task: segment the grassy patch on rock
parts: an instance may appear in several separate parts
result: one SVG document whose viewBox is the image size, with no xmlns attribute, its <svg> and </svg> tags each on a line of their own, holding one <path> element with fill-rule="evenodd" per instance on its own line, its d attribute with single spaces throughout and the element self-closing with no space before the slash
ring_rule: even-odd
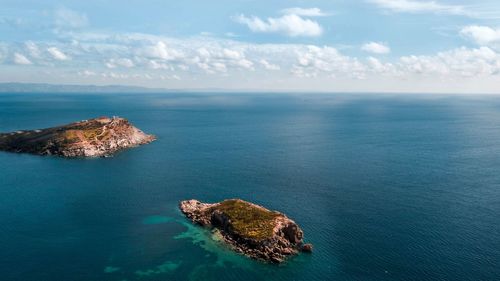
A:
<svg viewBox="0 0 500 281">
<path fill-rule="evenodd" d="M 222 202 L 213 208 L 222 212 L 228 216 L 231 221 L 233 231 L 243 237 L 259 240 L 262 240 L 273 236 L 273 229 L 275 225 L 275 218 L 281 214 L 273 212 L 241 200 L 231 199 L 233 200 L 227 200 Z"/>
</svg>

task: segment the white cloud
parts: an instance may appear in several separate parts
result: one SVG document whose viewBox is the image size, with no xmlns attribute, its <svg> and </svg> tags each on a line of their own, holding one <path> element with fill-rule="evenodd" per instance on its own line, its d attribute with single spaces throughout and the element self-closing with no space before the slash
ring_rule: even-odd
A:
<svg viewBox="0 0 500 281">
<path fill-rule="evenodd" d="M 463 6 L 459 5 L 452 5 L 444 4 L 434 1 L 428 1 L 406 0 L 366 0 L 382 8 L 395 12 L 418 13 L 434 13 L 441 14 L 462 15 L 469 16 L 473 15 Z"/>
<path fill-rule="evenodd" d="M 212 65 L 212 67 L 216 70 L 220 72 L 227 72 L 227 68 L 226 64 L 225 64 L 221 62 L 214 62 Z"/>
<path fill-rule="evenodd" d="M 96 76 L 97 74 L 96 72 L 88 70 L 83 70 L 85 71 L 81 71 L 77 73 L 79 76 L 90 77 Z"/>
<path fill-rule="evenodd" d="M 138 53 L 147 57 L 152 58 L 166 60 L 174 60 L 178 59 L 182 57 L 182 53 L 172 48 L 169 48 L 166 43 L 162 41 L 158 41 L 155 45 L 147 46 L 141 49 Z"/>
<path fill-rule="evenodd" d="M 56 27 L 61 28 L 80 28 L 84 27 L 88 25 L 88 19 L 86 15 L 66 8 L 60 8 L 54 11 L 54 23 Z"/>
<path fill-rule="evenodd" d="M 57 45 L 57 50 L 62 50 L 71 55 L 71 62 L 54 66 L 53 71 L 67 73 L 76 68 L 81 72 L 73 70 L 76 81 L 105 83 L 109 80 L 122 79 L 123 83 L 133 82 L 139 84 L 151 86 L 200 87 L 224 87 L 253 88 L 257 87 L 270 88 L 287 87 L 297 89 L 338 89 L 337 85 L 344 82 L 346 89 L 376 89 L 368 87 L 379 84 L 377 90 L 394 89 L 395 85 L 402 85 L 402 90 L 408 89 L 414 91 L 423 84 L 441 83 L 443 89 L 459 88 L 460 83 L 474 82 L 478 91 L 485 89 L 481 81 L 500 81 L 500 51 L 492 47 L 458 48 L 428 55 L 409 55 L 399 58 L 374 57 L 358 58 L 350 56 L 331 46 L 321 46 L 298 44 L 259 44 L 219 38 L 193 37 L 181 39 L 144 34 L 107 34 L 87 35 L 74 32 L 74 38 L 78 38 L 78 42 L 73 42 L 71 37 Z M 34 58 L 28 51 L 27 45 L 7 44 L 3 52 L 13 63 L 20 64 L 52 65 L 46 43 L 35 41 L 32 45 L 42 50 L 42 58 Z M 182 83 L 176 84 L 175 76 L 182 77 Z M 106 72 L 101 72 L 104 66 L 113 68 Z M 35 73 L 36 69 L 27 67 L 25 69 Z M 166 80 L 170 81 L 168 85 L 160 84 Z M 74 68 L 65 68 L 71 64 Z M 359 82 L 360 78 L 367 82 Z"/>
<path fill-rule="evenodd" d="M 121 66 L 121 67 L 130 68 L 135 66 L 134 62 L 130 59 L 126 58 L 119 58 L 117 59 L 110 59 L 105 63 L 106 67 L 111 68 L 115 68 Z"/>
<path fill-rule="evenodd" d="M 361 48 L 364 51 L 375 54 L 387 54 L 391 52 L 391 49 L 386 44 L 378 42 L 371 42 L 363 45 Z"/>
<path fill-rule="evenodd" d="M 376 73 L 386 75 L 388 74 L 397 75 L 397 70 L 392 63 L 384 63 L 379 60 L 379 59 L 372 57 L 368 57 L 367 60 L 368 66 L 370 70 Z"/>
<path fill-rule="evenodd" d="M 366 67 L 355 58 L 343 55 L 336 49 L 332 47 L 320 47 L 311 45 L 309 46 L 302 47 L 295 51 L 297 63 L 293 65 L 292 73 L 300 77 L 315 77 L 324 74 L 337 77 L 338 76 L 343 76 L 353 78 L 363 78 L 366 70 Z"/>
<path fill-rule="evenodd" d="M 234 62 L 234 65 L 249 70 L 253 70 L 253 62 L 247 59 L 242 59 Z"/>
<path fill-rule="evenodd" d="M 233 50 L 229 50 L 231 49 L 224 48 L 223 51 L 224 58 L 225 57 L 229 59 L 238 60 L 242 58 L 243 56 L 240 52 Z"/>
<path fill-rule="evenodd" d="M 170 65 L 164 62 L 160 62 L 155 60 L 147 60 L 145 65 L 149 68 L 156 70 L 171 70 L 172 68 Z"/>
<path fill-rule="evenodd" d="M 500 42 L 500 29 L 494 29 L 490 27 L 485 26 L 471 25 L 472 26 L 467 26 L 461 29 L 460 34 L 463 36 L 473 40 L 475 42 L 480 45 L 487 45 L 492 43 L 496 43 Z"/>
<path fill-rule="evenodd" d="M 317 17 L 328 16 L 329 14 L 322 11 L 318 8 L 309 8 L 291 7 L 293 8 L 289 8 L 281 10 L 282 15 L 283 14 L 294 14 L 299 16 L 312 17 Z"/>
<path fill-rule="evenodd" d="M 130 75 L 122 73 L 109 72 L 105 73 L 107 72 L 103 73 L 101 73 L 101 75 L 103 78 L 118 79 L 129 79 L 130 77 Z"/>
<path fill-rule="evenodd" d="M 267 20 L 263 20 L 255 16 L 248 17 L 242 14 L 234 19 L 239 23 L 244 24 L 253 32 L 268 33 L 278 33 L 293 37 L 297 37 L 301 36 L 308 37 L 316 37 L 322 35 L 323 30 L 319 23 L 309 19 L 305 19 L 298 15 L 294 14 L 287 14 L 277 18 L 267 18 Z"/>
<path fill-rule="evenodd" d="M 226 48 L 219 46 L 204 46 L 196 50 L 196 55 L 190 62 L 195 64 L 199 68 L 203 70 L 208 73 L 212 74 L 217 72 L 226 73 L 230 67 L 243 69 L 250 70 L 254 70 L 254 63 L 246 58 L 245 53 L 239 50 Z"/>
<path fill-rule="evenodd" d="M 268 60 L 262 59 L 259 62 L 265 69 L 270 70 L 279 70 L 281 69 L 279 65 L 275 64 L 272 64 L 267 61 Z"/>
<path fill-rule="evenodd" d="M 25 43 L 25 47 L 27 50 L 30 56 L 34 58 L 39 58 L 41 57 L 41 53 L 39 48 L 38 48 L 37 44 L 32 41 L 28 41 L 26 42 Z"/>
<path fill-rule="evenodd" d="M 433 79 L 445 79 L 451 81 L 460 81 L 465 78 L 470 79 L 483 77 L 492 77 L 500 74 L 500 54 L 488 47 L 468 48 L 463 47 L 442 52 L 428 56 L 417 56 L 413 55 L 401 57 L 396 63 L 384 62 L 376 58 L 370 57 L 364 62 L 352 57 L 344 55 L 334 48 L 326 47 L 309 46 L 305 48 L 300 48 L 295 51 L 297 55 L 297 63 L 293 65 L 291 71 L 295 76 L 306 78 L 326 76 L 338 78 L 364 79 L 383 76 L 406 80 L 417 77 L 427 77 Z"/>
<path fill-rule="evenodd" d="M 481 77 L 495 75 L 499 74 L 500 68 L 500 55 L 493 50 L 487 47 L 483 47 L 472 49 L 464 47 L 438 53 L 437 55 L 431 56 L 405 56 L 400 59 L 399 67 L 405 74 L 436 75 L 449 78 L 460 77 Z"/>
<path fill-rule="evenodd" d="M 53 58 L 57 60 L 62 61 L 69 60 L 70 58 L 65 54 L 57 48 L 55 47 L 51 47 L 47 48 L 47 50 L 52 57 Z"/>
<path fill-rule="evenodd" d="M 27 58 L 27 57 L 22 54 L 16 52 L 15 54 L 14 52 L 14 56 L 13 60 L 15 64 L 24 65 L 29 65 L 33 63 Z"/>
</svg>

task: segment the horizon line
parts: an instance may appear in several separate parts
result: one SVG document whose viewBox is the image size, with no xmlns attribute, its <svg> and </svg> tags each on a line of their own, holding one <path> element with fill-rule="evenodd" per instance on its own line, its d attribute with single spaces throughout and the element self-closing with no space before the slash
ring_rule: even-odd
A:
<svg viewBox="0 0 500 281">
<path fill-rule="evenodd" d="M 0 82 L 0 94 L 17 93 L 42 93 L 49 94 L 76 93 L 87 94 L 91 93 L 124 94 L 171 94 L 176 92 L 191 93 L 205 93 L 209 94 L 218 92 L 222 94 L 224 93 L 245 94 L 262 94 L 266 93 L 273 94 L 368 94 L 391 95 L 420 94 L 418 95 L 500 95 L 500 92 L 449 92 L 427 91 L 417 92 L 419 91 L 361 91 L 339 90 L 334 91 L 330 90 L 306 90 L 284 89 L 243 89 L 221 88 L 210 87 L 206 88 L 161 88 L 142 86 L 118 84 L 106 84 L 102 85 L 94 84 L 62 84 L 44 83 L 22 82 Z M 30 89 L 27 87 L 54 87 L 50 91 L 36 88 Z M 123 92 L 116 92 L 110 91 L 110 88 L 122 88 Z M 17 86 L 26 88 L 14 89 L 5 89 L 6 86 Z M 78 92 L 78 88 L 86 88 L 94 88 L 94 90 L 87 89 L 86 91 L 82 89 Z M 68 89 L 56 89 L 64 87 L 71 88 L 75 88 L 74 90 Z"/>
</svg>

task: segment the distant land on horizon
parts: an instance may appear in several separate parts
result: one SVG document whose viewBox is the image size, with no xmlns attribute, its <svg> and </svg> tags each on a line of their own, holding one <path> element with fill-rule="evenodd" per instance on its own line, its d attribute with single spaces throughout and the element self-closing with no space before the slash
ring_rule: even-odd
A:
<svg viewBox="0 0 500 281">
<path fill-rule="evenodd" d="M 297 92 L 292 90 L 280 90 L 282 91 L 259 89 L 236 89 L 214 88 L 188 88 L 184 89 L 166 88 L 153 88 L 137 86 L 119 85 L 93 85 L 71 84 L 30 83 L 13 82 L 4 82 L 0 84 L 0 93 L 177 93 L 181 92 L 202 93 L 215 93 L 213 92 L 224 93 L 236 92 L 243 93 L 256 93 L 273 92 L 286 93 Z"/>
<path fill-rule="evenodd" d="M 212 88 L 193 88 L 185 89 L 153 88 L 137 86 L 117 85 L 96 85 L 62 84 L 36 83 L 6 82 L 0 84 L 0 93 L 167 93 L 190 92 L 227 92 L 275 92 L 277 91 L 255 90 L 234 89 Z M 290 91 L 282 91 L 286 93 Z"/>
<path fill-rule="evenodd" d="M 0 93 L 160 93 L 184 91 L 186 90 L 155 88 L 151 88 L 136 86 L 112 85 L 98 86 L 100 85 L 72 85 L 58 84 L 36 83 L 0 83 Z"/>
<path fill-rule="evenodd" d="M 282 90 L 278 91 L 274 90 L 256 89 L 236 89 L 214 88 L 188 88 L 184 89 L 166 88 L 153 88 L 137 86 L 119 85 L 93 85 L 71 84 L 30 83 L 13 82 L 4 82 L 0 84 L 0 93 L 190 93 L 243 93 L 289 93 L 298 92 L 300 91 L 286 90 Z"/>
<path fill-rule="evenodd" d="M 153 88 L 137 86 L 121 85 L 94 85 L 72 84 L 60 84 L 38 83 L 8 82 L 0 83 L 0 93 L 304 93 L 308 91 L 280 90 L 252 89 L 237 89 L 215 88 L 187 88 L 183 89 L 167 88 Z M 312 91 L 309 93 L 333 93 L 335 92 Z"/>
<path fill-rule="evenodd" d="M 187 88 L 183 89 L 167 88 L 153 88 L 137 86 L 119 85 L 93 85 L 71 84 L 30 83 L 14 82 L 4 82 L 0 84 L 0 93 L 306 93 L 335 93 L 337 92 L 309 91 L 294 91 L 293 89 L 287 90 L 246 89 L 207 88 Z"/>
<path fill-rule="evenodd" d="M 432 94 L 455 95 L 498 95 L 500 92 L 494 93 L 470 93 L 466 94 L 462 93 L 442 92 L 434 92 L 430 93 L 424 92 L 420 93 L 416 92 L 378 92 L 322 91 L 310 90 L 312 91 L 296 90 L 291 89 L 287 90 L 246 89 L 207 88 L 187 88 L 183 89 L 167 88 L 153 88 L 137 86 L 119 85 L 93 85 L 71 84 L 28 83 L 16 82 L 0 82 L 0 94 L 11 93 L 78 93 L 84 94 L 101 93 L 107 93 L 111 94 L 116 93 L 154 93 L 158 94 L 165 93 L 290 93 L 329 94 L 341 93 L 348 94 L 386 94 L 390 95 L 397 94 L 412 94 L 425 95 Z"/>
</svg>

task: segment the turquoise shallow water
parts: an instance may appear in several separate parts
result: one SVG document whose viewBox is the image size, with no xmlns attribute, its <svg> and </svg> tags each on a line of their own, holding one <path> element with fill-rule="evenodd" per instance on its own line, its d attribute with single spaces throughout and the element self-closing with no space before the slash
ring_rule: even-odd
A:
<svg viewBox="0 0 500 281">
<path fill-rule="evenodd" d="M 358 95 L 192 94 L 184 93 L 163 95 L 0 94 L 0 131 L 42 128 L 103 115 L 126 117 L 141 129 L 158 136 L 159 141 L 103 159 L 67 159 L 7 153 L 0 153 L 0 279 L 8 281 L 71 280 L 303 280 L 500 280 L 500 98 L 495 96 L 408 96 Z M 308 241 L 316 245 L 313 255 L 301 255 L 280 266 L 259 263 L 233 253 L 220 243 L 216 234 L 188 223 L 176 208 L 179 200 L 194 198 L 211 202 L 236 196 L 286 213 L 301 225 Z"/>
</svg>

